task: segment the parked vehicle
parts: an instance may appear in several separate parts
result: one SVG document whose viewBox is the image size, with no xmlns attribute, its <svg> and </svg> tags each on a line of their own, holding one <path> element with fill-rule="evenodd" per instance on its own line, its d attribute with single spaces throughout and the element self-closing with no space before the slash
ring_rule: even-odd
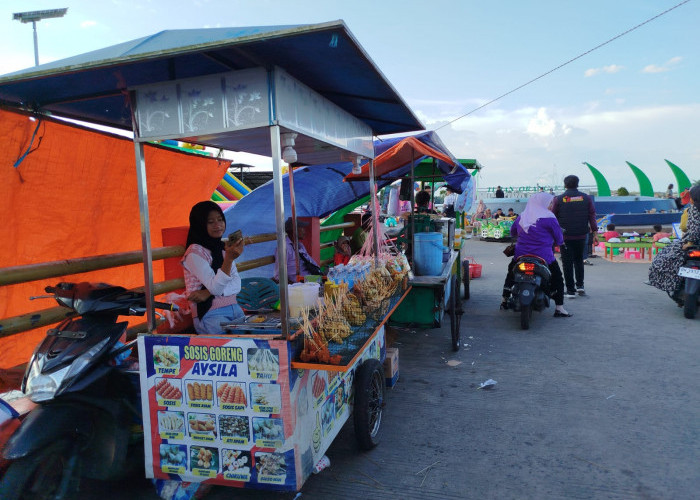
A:
<svg viewBox="0 0 700 500">
<path fill-rule="evenodd" d="M 685 263 L 679 268 L 678 275 L 684 278 L 684 289 L 680 295 L 679 303 L 684 309 L 684 316 L 689 319 L 693 319 L 697 313 L 698 305 L 700 301 L 700 247 L 694 246 L 685 250 Z"/>
<path fill-rule="evenodd" d="M 521 328 L 525 330 L 529 329 L 532 311 L 540 311 L 549 306 L 550 297 L 543 290 L 548 287 L 551 274 L 545 260 L 534 255 L 524 255 L 517 259 L 513 269 L 514 283 L 511 288 L 511 294 L 508 300 L 508 308 L 520 313 Z"/>
<path fill-rule="evenodd" d="M 131 350 L 134 341 L 124 345 L 119 342 L 129 323 L 117 321 L 119 315 L 143 315 L 146 311 L 144 294 L 105 284 L 64 282 L 44 289 L 63 306 L 73 310 L 82 316 L 64 320 L 58 327 L 49 329 L 45 337 L 35 350 L 25 372 L 21 390 L 38 405 L 14 431 L 2 451 L 2 459 L 9 463 L 0 481 L 0 498 L 5 500 L 24 499 L 65 499 L 76 498 L 81 476 L 96 479 L 117 479 L 140 465 L 138 460 L 143 460 L 143 433 L 137 371 L 128 371 L 129 366 L 123 360 Z M 170 304 L 157 303 L 156 308 L 171 309 Z"/>
</svg>

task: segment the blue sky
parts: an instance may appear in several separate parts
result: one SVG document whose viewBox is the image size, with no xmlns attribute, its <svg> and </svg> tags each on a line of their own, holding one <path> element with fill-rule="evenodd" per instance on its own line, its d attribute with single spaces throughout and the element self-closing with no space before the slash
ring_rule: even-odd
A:
<svg viewBox="0 0 700 500">
<path fill-rule="evenodd" d="M 365 50 L 428 129 L 436 129 L 452 153 L 461 158 L 476 158 L 485 166 L 481 186 L 504 185 L 560 184 L 564 175 L 577 174 L 583 184 L 594 184 L 594 178 L 583 164 L 585 160 L 603 172 L 613 188 L 639 189 L 626 160 L 645 170 L 657 192 L 675 180 L 664 158 L 682 167 L 692 180 L 700 179 L 700 29 L 700 0 L 693 0 L 515 92 L 445 127 L 446 123 L 568 61 L 683 1 L 679 0 L 590 0 L 584 3 L 565 0 L 492 0 L 375 1 L 359 0 L 234 0 L 46 1 L 6 0 L 0 4 L 0 75 L 34 65 L 32 26 L 11 20 L 13 12 L 69 7 L 66 17 L 38 22 L 39 62 L 48 62 L 169 29 L 318 23 L 342 18 Z"/>
</svg>

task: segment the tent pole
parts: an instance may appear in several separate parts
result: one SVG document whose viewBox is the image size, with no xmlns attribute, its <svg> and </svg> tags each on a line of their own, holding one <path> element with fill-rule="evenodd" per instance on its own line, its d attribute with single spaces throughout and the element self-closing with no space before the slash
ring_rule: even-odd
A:
<svg viewBox="0 0 700 500">
<path fill-rule="evenodd" d="M 286 255 L 286 235 L 284 229 L 284 210 L 283 189 L 281 165 L 280 128 L 277 124 L 270 127 L 271 153 L 273 171 L 274 203 L 274 209 L 276 224 L 277 246 L 277 251 L 276 258 L 278 263 L 279 275 L 280 311 L 280 315 L 282 332 L 285 332 L 289 337 L 290 333 L 288 326 L 289 322 L 288 295 L 288 281 Z"/>
<path fill-rule="evenodd" d="M 151 333 L 156 329 L 156 319 L 154 307 L 154 287 L 152 257 L 152 249 L 150 235 L 150 224 L 148 202 L 146 173 L 143 143 L 139 142 L 136 135 L 134 144 L 135 148 L 137 181 L 138 187 L 139 206 L 141 225 L 141 234 L 144 270 L 144 289 L 146 297 L 147 320 L 148 332 Z"/>
<path fill-rule="evenodd" d="M 147 179 L 143 144 L 140 140 L 139 125 L 136 114 L 137 105 L 135 91 L 130 91 L 128 95 L 131 115 L 135 152 L 137 183 L 139 206 L 144 274 L 144 289 L 146 301 L 146 309 L 148 332 L 152 333 L 157 328 L 154 304 L 154 295 L 153 258 L 150 234 L 150 223 L 147 188 Z"/>
<path fill-rule="evenodd" d="M 379 215 L 377 208 L 377 198 L 374 168 L 374 161 L 371 157 L 369 160 L 369 181 L 370 197 L 372 218 L 373 222 L 372 227 L 372 239 L 374 247 L 375 261 L 375 268 L 379 268 L 379 257 L 378 253 L 379 247 L 378 233 Z"/>
<path fill-rule="evenodd" d="M 410 222 L 411 220 L 411 259 L 410 263 L 411 269 L 415 269 L 414 259 L 415 239 L 415 194 L 414 190 L 415 184 L 415 150 L 412 150 L 410 175 L 411 181 L 410 198 L 411 204 Z"/>
<path fill-rule="evenodd" d="M 289 181 L 289 187 L 291 211 L 291 215 L 293 224 L 293 240 L 292 240 L 294 249 L 295 261 L 297 273 L 296 274 L 298 278 L 300 271 L 299 245 L 298 234 L 297 217 L 296 212 L 295 193 L 293 175 L 293 169 L 292 165 L 289 165 L 288 175 Z"/>
</svg>

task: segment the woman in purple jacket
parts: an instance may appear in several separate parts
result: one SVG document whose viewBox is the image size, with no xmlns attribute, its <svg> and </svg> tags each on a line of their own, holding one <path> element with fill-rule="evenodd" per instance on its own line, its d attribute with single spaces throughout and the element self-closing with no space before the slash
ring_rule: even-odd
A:
<svg viewBox="0 0 700 500">
<path fill-rule="evenodd" d="M 556 306 L 554 314 L 555 317 L 568 317 L 573 316 L 563 308 L 564 290 L 564 283 L 561 270 L 553 252 L 554 245 L 562 246 L 564 243 L 562 231 L 556 218 L 550 209 L 554 198 L 550 193 L 540 192 L 530 197 L 522 214 L 516 218 L 511 228 L 511 235 L 517 239 L 514 256 L 509 266 L 503 290 L 503 301 L 500 308 L 506 309 L 511 287 L 513 283 L 513 268 L 518 257 L 525 255 L 535 255 L 545 260 L 548 264 L 551 275 L 549 287 L 544 290 L 554 301 Z"/>
</svg>

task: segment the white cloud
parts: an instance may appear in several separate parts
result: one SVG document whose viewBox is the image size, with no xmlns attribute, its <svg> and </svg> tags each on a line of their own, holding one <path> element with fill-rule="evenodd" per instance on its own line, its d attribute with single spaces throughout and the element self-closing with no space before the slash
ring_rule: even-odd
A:
<svg viewBox="0 0 700 500">
<path fill-rule="evenodd" d="M 596 75 L 600 73 L 605 73 L 612 74 L 617 73 L 623 70 L 625 66 L 623 66 L 613 64 L 611 65 L 604 66 L 600 68 L 593 68 L 587 69 L 584 73 L 584 77 L 591 77 Z"/>
<path fill-rule="evenodd" d="M 667 158 L 680 166 L 693 178 L 697 178 L 697 166 L 700 162 L 700 147 L 694 139 L 697 133 L 696 117 L 700 112 L 700 104 L 648 107 L 642 107 L 626 110 L 605 106 L 605 102 L 589 102 L 575 108 L 527 107 L 511 110 L 486 108 L 436 131 L 447 147 L 457 158 L 477 158 L 485 167 L 481 177 L 481 187 L 502 184 L 517 186 L 533 185 L 538 179 L 541 184 L 561 184 L 564 175 L 573 174 L 580 176 L 582 185 L 595 185 L 591 172 L 580 162 L 587 161 L 603 172 L 612 187 L 624 186 L 632 190 L 638 189 L 636 179 L 625 163 L 629 161 L 643 169 L 650 178 L 655 189 L 660 190 L 673 181 L 671 171 L 662 159 Z M 427 107 L 422 110 L 414 108 L 428 128 L 433 130 L 448 120 L 438 119 Z"/>
<path fill-rule="evenodd" d="M 569 135 L 572 131 L 572 127 L 566 124 L 557 122 L 557 121 L 549 116 L 545 108 L 539 108 L 536 113 L 535 117 L 530 118 L 525 131 L 532 136 L 537 136 L 547 138 L 564 135 Z"/>
<path fill-rule="evenodd" d="M 642 73 L 646 73 L 650 74 L 666 72 L 672 70 L 678 64 L 682 61 L 682 57 L 676 56 L 667 61 L 661 65 L 652 64 L 648 65 L 643 68 Z"/>
<path fill-rule="evenodd" d="M 81 28 L 89 28 L 97 25 L 97 22 L 89 20 L 88 21 L 84 21 L 80 24 Z"/>
</svg>

